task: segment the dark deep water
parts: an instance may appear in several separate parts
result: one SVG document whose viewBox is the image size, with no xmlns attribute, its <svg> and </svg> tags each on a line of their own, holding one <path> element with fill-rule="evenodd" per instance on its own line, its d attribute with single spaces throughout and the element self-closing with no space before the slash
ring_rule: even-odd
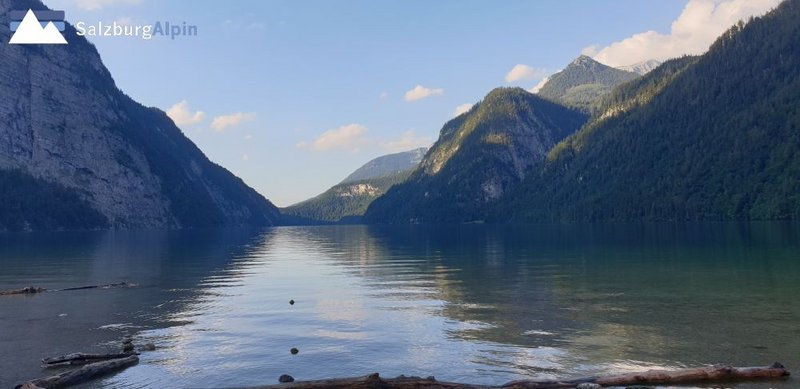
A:
<svg viewBox="0 0 800 389">
<path fill-rule="evenodd" d="M 766 365 L 778 360 L 800 375 L 800 225 L 780 223 L 682 225 L 557 225 L 495 226 L 491 225 L 282 227 L 257 231 L 230 231 L 46 233 L 0 235 L 0 290 L 40 285 L 49 289 L 124 281 L 138 283 L 136 288 L 51 292 L 30 296 L 0 296 L 0 388 L 48 374 L 38 366 L 41 357 L 77 351 L 100 352 L 116 349 L 123 334 L 133 334 L 136 343 L 155 342 L 159 350 L 142 354 L 141 364 L 86 387 L 130 388 L 153 387 L 230 387 L 276 383 L 282 373 L 305 379 L 369 374 L 434 376 L 444 380 L 496 384 L 519 378 L 555 378 L 707 364 Z M 798 379 L 737 387 L 770 388 L 800 387 Z M 293 346 L 300 349 L 298 356 L 288 353 Z"/>
</svg>

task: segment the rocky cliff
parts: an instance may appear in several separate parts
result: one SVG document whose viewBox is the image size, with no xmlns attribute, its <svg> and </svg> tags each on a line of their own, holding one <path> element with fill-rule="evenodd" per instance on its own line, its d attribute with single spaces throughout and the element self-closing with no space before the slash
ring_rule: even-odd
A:
<svg viewBox="0 0 800 389">
<path fill-rule="evenodd" d="M 272 204 L 225 169 L 209 161 L 161 110 L 140 105 L 118 89 L 95 48 L 68 24 L 64 33 L 69 45 L 8 45 L 10 37 L 8 10 L 47 9 L 40 2 L 31 0 L 0 0 L 0 83 L 0 169 L 29 175 L 39 182 L 55 185 L 73 193 L 105 217 L 109 226 L 117 228 L 178 228 L 229 225 L 270 225 L 279 220 L 278 211 Z M 1 229 L 38 229 L 22 214 L 24 228 L 20 226 L 20 221 L 0 221 Z M 46 228 L 71 228 L 70 220 L 64 220 Z"/>
</svg>

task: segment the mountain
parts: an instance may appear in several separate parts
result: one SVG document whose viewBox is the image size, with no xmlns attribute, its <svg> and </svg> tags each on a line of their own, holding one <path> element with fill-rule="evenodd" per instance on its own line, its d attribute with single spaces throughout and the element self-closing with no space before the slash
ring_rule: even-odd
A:
<svg viewBox="0 0 800 389">
<path fill-rule="evenodd" d="M 406 180 L 413 169 L 390 174 L 386 176 L 370 178 L 345 182 L 335 185 L 323 193 L 315 197 L 282 209 L 284 224 L 297 225 L 339 223 L 354 223 L 359 221 L 373 201 L 385 193 L 393 186 Z"/>
<path fill-rule="evenodd" d="M 617 69 L 642 75 L 646 74 L 659 66 L 662 62 L 653 59 L 626 66 L 621 66 L 617 67 Z"/>
<path fill-rule="evenodd" d="M 491 206 L 501 199 L 542 163 L 546 154 L 555 144 L 574 132 L 586 121 L 586 116 L 580 112 L 543 99 L 520 88 L 499 88 L 492 91 L 480 102 L 464 113 L 446 123 L 442 129 L 439 138 L 425 156 L 420 165 L 405 182 L 396 185 L 370 205 L 365 215 L 365 221 L 396 223 L 452 221 L 475 221 L 484 219 Z"/>
<path fill-rule="evenodd" d="M 346 177 L 341 183 L 345 183 L 371 179 L 389 176 L 415 168 L 421 161 L 428 149 L 425 147 L 408 151 L 386 155 L 373 159 L 362 166 Z"/>
<path fill-rule="evenodd" d="M 423 147 L 409 151 L 382 156 L 369 161 L 349 175 L 341 182 L 316 197 L 282 209 L 284 224 L 314 224 L 323 223 L 354 222 L 359 221 L 361 217 L 374 200 L 385 193 L 391 187 L 406 180 L 414 169 L 418 166 L 428 149 Z"/>
<path fill-rule="evenodd" d="M 496 220 L 536 221 L 721 220 L 800 219 L 800 1 L 792 0 L 783 3 L 766 15 L 734 26 L 717 40 L 705 55 L 668 61 L 642 78 L 621 86 L 602 103 L 603 111 L 577 133 L 565 140 L 552 150 L 541 174 L 531 176 L 495 215 Z"/>
<path fill-rule="evenodd" d="M 585 55 L 581 55 L 561 71 L 549 77 L 548 81 L 541 87 L 537 93 L 541 97 L 573 107 L 587 111 L 591 111 L 593 103 L 600 97 L 610 92 L 616 86 L 639 76 L 638 74 L 631 72 L 610 67 L 600 63 Z"/>
<path fill-rule="evenodd" d="M 87 228 L 181 228 L 229 225 L 272 225 L 280 219 L 277 208 L 225 169 L 209 161 L 161 110 L 142 106 L 118 89 L 93 45 L 77 35 L 73 26 L 67 25 L 64 35 L 69 45 L 18 45 L 0 44 L 0 194 L 0 230 L 80 229 Z M 34 0 L 0 0 L 0 41 L 8 42 L 10 38 L 8 11 L 18 9 L 45 10 L 45 6 Z"/>
</svg>

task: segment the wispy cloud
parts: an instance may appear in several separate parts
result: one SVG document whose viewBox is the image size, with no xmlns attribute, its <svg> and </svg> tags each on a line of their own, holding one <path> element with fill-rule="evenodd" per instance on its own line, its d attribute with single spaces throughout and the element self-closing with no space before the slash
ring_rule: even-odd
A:
<svg viewBox="0 0 800 389">
<path fill-rule="evenodd" d="M 652 59 L 665 60 L 687 54 L 703 54 L 718 36 L 738 21 L 754 15 L 760 15 L 777 6 L 781 0 L 690 0 L 676 20 L 672 23 L 670 33 L 664 34 L 654 31 L 642 32 L 598 50 L 594 58 L 599 61 L 610 66 L 625 66 Z M 590 52 L 597 49 L 590 46 L 584 50 Z"/>
<path fill-rule="evenodd" d="M 227 115 L 223 115 L 214 117 L 211 123 L 211 128 L 215 131 L 222 132 L 229 128 L 237 126 L 244 122 L 253 120 L 256 118 L 256 114 L 252 113 L 237 112 Z"/>
<path fill-rule="evenodd" d="M 455 108 L 453 115 L 453 117 L 456 117 L 468 111 L 474 104 L 465 103 L 460 105 Z"/>
<path fill-rule="evenodd" d="M 428 88 L 421 85 L 418 85 L 413 88 L 405 93 L 405 101 L 410 102 L 415 101 L 426 98 L 431 96 L 440 95 L 444 94 L 444 90 L 440 88 Z"/>
<path fill-rule="evenodd" d="M 307 149 L 318 152 L 335 151 L 344 151 L 356 153 L 366 149 L 379 149 L 384 152 L 399 152 L 430 145 L 433 141 L 428 137 L 418 136 L 414 130 L 408 130 L 402 133 L 398 139 L 378 139 L 367 137 L 368 129 L 365 125 L 354 123 L 346 125 L 325 131 L 310 142 L 304 140 L 296 143 L 296 147 L 302 149 Z"/>
<path fill-rule="evenodd" d="M 364 136 L 368 129 L 360 124 L 354 123 L 325 131 L 321 134 L 310 144 L 305 141 L 299 142 L 296 146 L 299 148 L 310 148 L 315 151 L 344 150 L 354 152 L 358 152 L 368 142 Z"/>
<path fill-rule="evenodd" d="M 179 126 L 188 126 L 200 123 L 204 119 L 205 115 L 203 111 L 192 111 L 189 106 L 188 102 L 185 99 L 180 102 L 175 104 L 166 111 L 167 115 Z"/>
<path fill-rule="evenodd" d="M 537 69 L 525 64 L 517 64 L 506 74 L 505 78 L 506 82 L 512 82 L 535 79 L 543 77 L 546 75 L 546 71 L 543 69 Z"/>
</svg>

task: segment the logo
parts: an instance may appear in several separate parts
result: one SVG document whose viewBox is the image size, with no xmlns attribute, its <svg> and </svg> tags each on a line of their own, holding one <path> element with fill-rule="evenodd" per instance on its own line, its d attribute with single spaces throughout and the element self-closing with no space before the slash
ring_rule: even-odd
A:
<svg viewBox="0 0 800 389">
<path fill-rule="evenodd" d="M 64 11 L 51 11 L 47 10 L 37 11 L 30 10 L 26 11 L 11 11 L 9 15 L 10 17 L 10 29 L 14 33 L 8 44 L 68 44 L 61 32 L 64 31 L 65 26 L 64 19 L 65 15 Z"/>
</svg>

